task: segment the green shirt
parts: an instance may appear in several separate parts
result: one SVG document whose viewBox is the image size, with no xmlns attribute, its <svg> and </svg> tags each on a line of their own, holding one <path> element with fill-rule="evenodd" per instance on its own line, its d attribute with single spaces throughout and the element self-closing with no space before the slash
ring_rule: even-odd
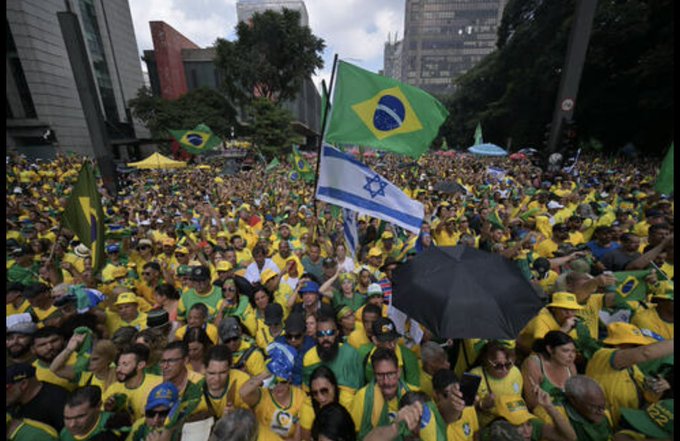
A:
<svg viewBox="0 0 680 441">
<path fill-rule="evenodd" d="M 348 298 L 343 295 L 341 291 L 337 290 L 334 290 L 332 300 L 332 307 L 336 310 L 343 306 L 347 306 L 355 312 L 362 306 L 366 303 L 367 297 L 355 291 L 354 290 L 352 298 Z"/>
<path fill-rule="evenodd" d="M 26 268 L 19 265 L 15 264 L 8 270 L 7 275 L 7 279 L 9 283 L 20 283 L 26 286 L 31 285 L 29 284 L 39 283 L 39 276 L 38 271 L 39 267 L 38 263 L 33 263 L 30 267 Z"/>
<path fill-rule="evenodd" d="M 35 420 L 27 419 L 23 419 L 19 426 L 8 436 L 8 441 L 58 441 L 59 439 L 57 432 L 51 426 Z"/>
<path fill-rule="evenodd" d="M 108 421 L 113 414 L 109 412 L 102 412 L 97 422 L 91 431 L 87 435 L 83 436 L 75 437 L 64 427 L 60 434 L 60 441 L 86 441 L 94 439 L 102 433 L 109 431 L 113 432 L 117 434 L 119 433 L 106 428 L 106 425 Z"/>
<path fill-rule="evenodd" d="M 335 375 L 339 386 L 345 386 L 356 390 L 362 387 L 365 383 L 363 371 L 361 368 L 361 359 L 357 351 L 348 344 L 340 344 L 336 358 L 330 362 L 322 362 L 318 355 L 316 345 L 307 351 L 303 359 L 303 384 L 309 385 L 310 377 L 315 368 L 321 365 L 324 365 L 331 369 Z"/>
<path fill-rule="evenodd" d="M 223 299 L 222 290 L 220 287 L 212 285 L 212 288 L 210 292 L 206 294 L 198 294 L 195 289 L 191 289 L 182 294 L 178 306 L 178 310 L 177 314 L 179 318 L 186 320 L 187 310 L 188 312 L 195 303 L 203 303 L 208 307 L 210 318 L 214 318 L 219 301 Z"/>
</svg>

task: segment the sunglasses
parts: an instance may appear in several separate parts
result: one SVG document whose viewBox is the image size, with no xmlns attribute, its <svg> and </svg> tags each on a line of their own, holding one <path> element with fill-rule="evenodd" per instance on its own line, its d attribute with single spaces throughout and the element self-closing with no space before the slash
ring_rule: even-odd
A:
<svg viewBox="0 0 680 441">
<path fill-rule="evenodd" d="M 241 337 L 234 337 L 224 340 L 225 345 L 226 344 L 231 343 L 236 341 Z"/>
<path fill-rule="evenodd" d="M 169 409 L 165 410 L 147 410 L 144 415 L 148 418 L 153 418 L 159 416 L 157 417 L 165 418 L 167 417 L 170 411 Z"/>
<path fill-rule="evenodd" d="M 323 337 L 327 337 L 334 336 L 336 333 L 337 332 L 333 329 L 327 329 L 329 330 L 322 331 L 318 331 L 316 332 L 316 336 L 320 338 Z"/>
<path fill-rule="evenodd" d="M 325 396 L 329 394 L 330 390 L 329 388 L 321 388 L 316 390 L 314 389 L 311 390 L 311 395 L 315 397 L 318 396 Z"/>
<path fill-rule="evenodd" d="M 286 334 L 286 339 L 293 340 L 297 340 L 302 338 L 304 336 L 301 334 Z"/>
<path fill-rule="evenodd" d="M 488 362 L 493 369 L 501 370 L 502 369 L 510 370 L 514 364 L 514 363 L 509 361 L 505 363 L 495 363 L 489 360 Z"/>
</svg>

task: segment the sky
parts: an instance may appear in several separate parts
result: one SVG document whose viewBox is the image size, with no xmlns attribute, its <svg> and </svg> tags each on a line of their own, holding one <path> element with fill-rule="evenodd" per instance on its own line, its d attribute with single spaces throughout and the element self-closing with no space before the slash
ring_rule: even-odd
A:
<svg viewBox="0 0 680 441">
<path fill-rule="evenodd" d="M 315 35 L 325 40 L 326 46 L 323 55 L 324 67 L 312 77 L 318 88 L 323 78 L 328 84 L 331 74 L 333 56 L 337 53 L 340 58 L 376 73 L 383 68 L 383 50 L 389 34 L 393 35 L 398 32 L 400 39 L 403 34 L 405 0 L 305 0 L 311 31 Z M 129 0 L 138 48 L 141 57 L 143 50 L 153 50 L 149 21 L 164 21 L 199 46 L 206 47 L 213 45 L 217 38 L 235 40 L 236 10 L 236 0 Z M 146 71 L 144 63 L 142 69 Z"/>
</svg>

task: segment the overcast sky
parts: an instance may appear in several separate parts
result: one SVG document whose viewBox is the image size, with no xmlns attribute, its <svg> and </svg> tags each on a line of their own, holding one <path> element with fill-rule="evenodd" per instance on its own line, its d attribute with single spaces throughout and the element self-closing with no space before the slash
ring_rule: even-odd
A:
<svg viewBox="0 0 680 441">
<path fill-rule="evenodd" d="M 404 0 L 305 0 L 312 32 L 326 41 L 326 48 L 323 55 L 325 67 L 313 77 L 317 86 L 323 78 L 328 84 L 334 54 L 338 53 L 339 57 L 374 72 L 383 68 L 383 49 L 388 33 L 403 35 L 404 15 Z M 140 56 L 143 50 L 153 49 L 149 25 L 149 21 L 164 21 L 201 47 L 211 46 L 219 36 L 231 41 L 235 38 L 236 12 L 236 0 L 129 0 L 130 7 Z"/>
</svg>

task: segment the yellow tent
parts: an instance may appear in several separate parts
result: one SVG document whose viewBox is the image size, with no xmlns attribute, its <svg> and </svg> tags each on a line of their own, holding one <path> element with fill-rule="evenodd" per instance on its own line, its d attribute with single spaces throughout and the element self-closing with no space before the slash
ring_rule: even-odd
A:
<svg viewBox="0 0 680 441">
<path fill-rule="evenodd" d="M 141 161 L 131 163 L 127 163 L 127 166 L 136 168 L 141 169 L 167 169 L 182 168 L 187 166 L 187 162 L 173 160 L 162 155 L 156 152 L 151 155 L 145 159 Z"/>
</svg>

